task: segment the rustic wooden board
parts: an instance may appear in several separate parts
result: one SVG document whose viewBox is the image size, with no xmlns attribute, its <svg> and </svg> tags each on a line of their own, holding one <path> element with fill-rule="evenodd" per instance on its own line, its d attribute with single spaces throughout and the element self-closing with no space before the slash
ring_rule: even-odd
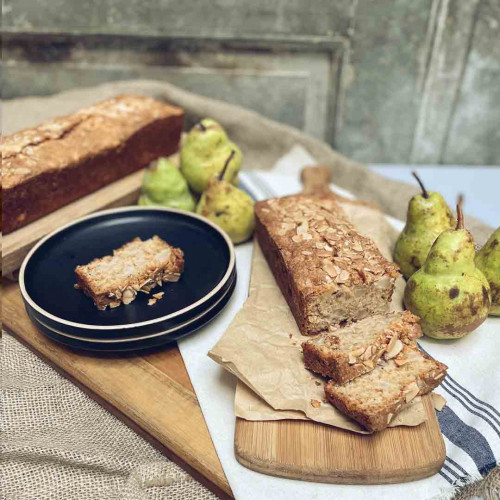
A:
<svg viewBox="0 0 500 500">
<path fill-rule="evenodd" d="M 71 350 L 52 341 L 42 334 L 31 322 L 27 316 L 17 283 L 4 282 L 2 297 L 3 327 L 48 363 L 95 399 L 108 410 L 119 418 L 222 498 L 233 496 L 221 466 L 177 345 L 137 355 L 91 355 Z"/>
<path fill-rule="evenodd" d="M 2 275 L 7 275 L 19 269 L 24 258 L 37 241 L 46 235 L 64 225 L 78 218 L 103 209 L 135 204 L 139 196 L 144 170 L 143 169 L 125 177 L 86 196 L 59 209 L 13 232 L 2 237 Z"/>
<path fill-rule="evenodd" d="M 341 484 L 377 484 L 406 482 L 421 479 L 437 473 L 443 465 L 446 455 L 445 447 L 430 395 L 423 398 L 427 421 L 417 427 L 401 427 L 391 428 L 373 435 L 362 435 L 309 421 L 288 420 L 276 421 L 249 421 L 238 418 L 236 423 L 235 440 L 235 452 L 237 460 L 246 467 L 265 474 L 303 480 Z"/>
</svg>

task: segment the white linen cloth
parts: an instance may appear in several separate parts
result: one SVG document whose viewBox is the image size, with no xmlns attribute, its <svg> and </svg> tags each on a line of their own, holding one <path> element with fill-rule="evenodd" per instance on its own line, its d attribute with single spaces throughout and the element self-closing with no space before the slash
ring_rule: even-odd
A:
<svg viewBox="0 0 500 500">
<path fill-rule="evenodd" d="M 234 438 L 235 420 L 233 407 L 236 379 L 205 355 L 218 340 L 246 299 L 250 274 L 252 242 L 236 247 L 238 280 L 235 292 L 226 309 L 209 325 L 197 334 L 181 340 L 179 346 L 222 465 L 235 497 L 239 500 L 274 499 L 272 500 L 334 499 L 339 500 L 356 498 L 360 500 L 391 499 L 397 498 L 428 499 L 452 495 L 455 486 L 469 482 L 495 466 L 500 456 L 500 379 L 498 369 L 500 354 L 500 318 L 490 318 L 477 330 L 461 340 L 449 341 L 438 341 L 424 337 L 420 343 L 422 348 L 449 366 L 449 377 L 436 391 L 445 397 L 449 404 L 438 415 L 447 450 L 447 459 L 440 473 L 426 479 L 405 484 L 361 486 L 322 484 L 273 477 L 252 471 L 240 465 L 234 457 Z M 299 173 L 302 167 L 316 163 L 303 148 L 293 148 L 289 154 L 279 160 L 272 172 L 253 171 L 241 173 L 241 183 L 257 200 L 296 193 L 300 190 Z M 403 222 L 388 218 L 399 230 L 403 227 Z M 346 192 L 332 185 L 331 188 L 346 196 Z"/>
</svg>

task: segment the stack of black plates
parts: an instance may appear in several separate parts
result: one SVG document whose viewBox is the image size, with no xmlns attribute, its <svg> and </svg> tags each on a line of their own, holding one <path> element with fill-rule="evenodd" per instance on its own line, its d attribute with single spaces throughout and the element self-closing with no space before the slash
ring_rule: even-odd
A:
<svg viewBox="0 0 500 500">
<path fill-rule="evenodd" d="M 51 339 L 75 348 L 104 351 L 120 351 L 150 348 L 174 341 L 195 331 L 209 322 L 221 311 L 230 299 L 236 283 L 235 249 L 226 234 L 209 221 L 195 214 L 173 209 L 141 207 L 128 207 L 99 212 L 67 225 L 43 239 L 30 251 L 21 268 L 19 281 L 27 312 L 34 323 Z M 183 249 L 185 262 L 184 272 L 177 283 L 164 283 L 162 287 L 156 287 L 151 293 L 164 292 L 164 296 L 152 306 L 147 306 L 150 295 L 139 293 L 134 302 L 101 312 L 83 292 L 74 288 L 76 282 L 74 270 L 77 265 L 85 264 L 98 257 L 111 254 L 113 250 L 136 237 L 147 239 L 156 234 L 171 245 Z"/>
</svg>

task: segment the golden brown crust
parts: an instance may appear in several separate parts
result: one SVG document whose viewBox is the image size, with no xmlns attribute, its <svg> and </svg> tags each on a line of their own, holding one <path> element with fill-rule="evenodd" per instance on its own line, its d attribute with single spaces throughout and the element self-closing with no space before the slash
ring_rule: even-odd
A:
<svg viewBox="0 0 500 500">
<path fill-rule="evenodd" d="M 142 242 L 138 237 L 117 249 L 110 255 L 95 259 L 87 265 L 77 266 L 75 273 L 77 280 L 76 287 L 80 289 L 91 298 L 99 309 L 105 309 L 109 306 L 113 308 L 123 303 L 128 304 L 134 300 L 138 292 L 147 293 L 156 286 L 168 281 L 178 281 L 183 270 L 184 260 L 182 249 L 174 248 L 157 236 L 152 238 Z"/>
<path fill-rule="evenodd" d="M 308 341 L 302 344 L 305 365 L 309 369 L 331 379 L 335 384 L 342 385 L 375 368 L 379 359 L 383 357 L 389 359 L 397 355 L 404 345 L 416 346 L 416 339 L 422 336 L 418 317 L 406 311 L 404 312 L 394 312 L 383 315 L 378 315 L 362 320 L 355 324 L 334 330 L 332 333 L 322 334 L 320 338 Z"/>
<path fill-rule="evenodd" d="M 397 266 L 385 259 L 372 241 L 358 234 L 335 198 L 330 196 L 321 197 L 302 195 L 282 197 L 256 203 L 256 234 L 264 254 L 303 334 L 310 335 L 325 330 L 326 319 L 317 312 L 314 300 L 324 294 L 340 297 L 351 297 L 353 301 L 373 293 L 374 308 L 368 305 L 364 315 L 379 311 L 389 303 L 398 273 Z M 337 322 L 353 319 L 347 310 L 343 318 L 340 310 Z M 374 294 L 375 288 L 381 292 Z"/>
<path fill-rule="evenodd" d="M 34 128 L 24 130 L 4 137 L 0 148 L 2 155 L 3 221 L 3 233 L 10 232 L 68 203 L 145 166 L 157 157 L 171 155 L 177 150 L 181 133 L 183 113 L 180 109 L 146 97 L 128 95 L 110 99 L 70 115 L 53 119 Z"/>
<path fill-rule="evenodd" d="M 361 376 L 343 386 L 336 386 L 332 380 L 325 387 L 325 393 L 328 401 L 343 413 L 352 418 L 365 427 L 368 431 L 379 431 L 385 429 L 396 415 L 410 403 L 415 397 L 424 395 L 430 392 L 442 382 L 446 375 L 447 366 L 440 362 L 433 359 L 414 348 L 406 347 L 400 358 L 406 357 L 408 361 L 403 366 L 398 366 L 395 360 L 384 362 L 369 373 Z"/>
</svg>

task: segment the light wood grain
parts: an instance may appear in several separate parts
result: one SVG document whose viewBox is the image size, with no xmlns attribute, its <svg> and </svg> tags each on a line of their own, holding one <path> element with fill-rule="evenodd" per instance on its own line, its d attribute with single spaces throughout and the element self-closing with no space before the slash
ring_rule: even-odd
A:
<svg viewBox="0 0 500 500">
<path fill-rule="evenodd" d="M 3 291 L 3 327 L 60 372 L 84 390 L 112 413 L 122 420 L 221 497 L 228 498 L 232 493 L 217 456 L 194 391 L 179 351 L 176 345 L 139 355 L 92 355 L 74 351 L 55 343 L 42 334 L 30 321 L 25 311 L 18 285 L 14 283 L 5 283 Z"/>
<path fill-rule="evenodd" d="M 291 420 L 256 422 L 237 418 L 235 437 L 235 451 L 237 460 L 243 465 L 253 470 L 271 475 L 310 481 L 344 484 L 377 484 L 406 482 L 424 478 L 437 473 L 442 466 L 446 455 L 445 447 L 430 395 L 423 398 L 428 418 L 427 422 L 415 427 L 397 427 L 372 435 L 361 435 L 308 421 Z"/>
<path fill-rule="evenodd" d="M 2 237 L 2 276 L 8 275 L 17 270 L 21 265 L 24 258 L 32 247 L 44 236 L 66 224 L 78 218 L 94 212 L 108 208 L 135 204 L 139 196 L 144 171 L 140 170 L 59 209 L 7 235 Z"/>
</svg>

